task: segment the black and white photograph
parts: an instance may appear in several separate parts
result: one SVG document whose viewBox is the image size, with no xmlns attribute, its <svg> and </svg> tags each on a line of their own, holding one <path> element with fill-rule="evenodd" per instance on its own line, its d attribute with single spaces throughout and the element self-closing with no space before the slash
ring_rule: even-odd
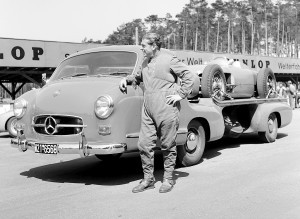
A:
<svg viewBox="0 0 300 219">
<path fill-rule="evenodd" d="M 54 0 L 50 1 L 28 0 L 2 0 L 0 18 L 0 154 L 0 219 L 39 219 L 110 218 L 215 219 L 268 219 L 273 218 L 300 219 L 300 0 L 116 0 L 112 1 L 96 0 Z"/>
</svg>

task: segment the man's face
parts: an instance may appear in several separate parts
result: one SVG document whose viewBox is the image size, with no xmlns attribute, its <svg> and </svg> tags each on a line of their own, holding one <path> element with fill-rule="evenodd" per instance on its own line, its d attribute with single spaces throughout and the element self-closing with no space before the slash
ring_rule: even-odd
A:
<svg viewBox="0 0 300 219">
<path fill-rule="evenodd" d="M 149 40 L 145 39 L 143 39 L 141 45 L 141 50 L 143 51 L 144 57 L 149 58 L 153 57 L 154 56 L 154 52 L 156 48 L 155 44 L 149 44 Z"/>
</svg>

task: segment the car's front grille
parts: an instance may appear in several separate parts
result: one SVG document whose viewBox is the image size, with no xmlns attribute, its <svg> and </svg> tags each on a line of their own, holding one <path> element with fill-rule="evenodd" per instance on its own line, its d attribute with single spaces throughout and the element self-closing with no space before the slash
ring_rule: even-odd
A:
<svg viewBox="0 0 300 219">
<path fill-rule="evenodd" d="M 32 125 L 35 131 L 36 132 L 40 134 L 49 135 L 73 135 L 80 134 L 85 126 L 84 124 L 83 126 L 83 120 L 79 117 L 70 116 L 62 115 L 40 115 L 33 118 Z"/>
</svg>

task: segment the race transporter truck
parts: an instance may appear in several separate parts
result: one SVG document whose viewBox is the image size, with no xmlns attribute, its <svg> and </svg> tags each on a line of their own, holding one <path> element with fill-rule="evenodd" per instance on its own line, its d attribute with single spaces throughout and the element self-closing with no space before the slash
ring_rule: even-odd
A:
<svg viewBox="0 0 300 219">
<path fill-rule="evenodd" d="M 90 49 L 73 54 L 62 61 L 46 84 L 41 88 L 29 91 L 18 98 L 14 104 L 14 112 L 17 119 L 16 128 L 18 133 L 16 138 L 11 140 L 12 146 L 18 147 L 20 151 L 32 150 L 36 153 L 49 154 L 79 154 L 83 156 L 94 155 L 101 160 L 109 160 L 119 158 L 121 154 L 137 151 L 137 144 L 141 121 L 141 110 L 143 102 L 143 84 L 128 86 L 126 94 L 121 93 L 118 86 L 121 79 L 127 75 L 139 73 L 144 58 L 139 46 L 108 46 Z M 276 140 L 278 128 L 284 127 L 290 123 L 292 118 L 292 111 L 284 99 L 277 98 L 275 90 L 276 80 L 271 69 L 265 68 L 258 71 L 249 68 L 240 62 L 229 60 L 223 57 L 218 57 L 207 64 L 190 66 L 190 70 L 195 73 L 194 87 L 188 98 L 181 101 L 180 122 L 176 140 L 178 147 L 178 160 L 181 165 L 187 166 L 197 164 L 202 156 L 206 142 L 218 140 L 225 136 L 237 138 L 242 134 L 257 133 L 258 138 L 265 142 L 272 142 Z M 162 52 L 170 52 L 168 49 Z M 159 140 L 156 144 L 159 148 Z"/>
</svg>

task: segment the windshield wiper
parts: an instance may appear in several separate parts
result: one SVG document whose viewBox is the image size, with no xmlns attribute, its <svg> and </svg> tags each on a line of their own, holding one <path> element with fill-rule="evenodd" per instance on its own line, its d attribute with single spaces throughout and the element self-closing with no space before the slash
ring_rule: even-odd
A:
<svg viewBox="0 0 300 219">
<path fill-rule="evenodd" d="M 71 77 L 75 77 L 87 75 L 87 73 L 77 73 L 70 76 Z"/>
<path fill-rule="evenodd" d="M 93 78 L 93 76 L 98 77 L 104 77 L 117 76 L 121 77 L 122 76 L 123 78 L 124 74 L 126 76 L 130 73 L 124 72 L 114 72 L 110 73 L 102 73 L 95 75 L 91 75 Z"/>
<path fill-rule="evenodd" d="M 87 75 L 87 73 L 77 73 L 75 74 L 63 77 L 59 78 L 62 79 L 69 78 L 83 76 Z"/>
<path fill-rule="evenodd" d="M 130 73 L 127 72 L 111 72 L 113 73 L 109 73 L 109 75 L 125 75 L 123 74 L 127 75 Z"/>
</svg>

